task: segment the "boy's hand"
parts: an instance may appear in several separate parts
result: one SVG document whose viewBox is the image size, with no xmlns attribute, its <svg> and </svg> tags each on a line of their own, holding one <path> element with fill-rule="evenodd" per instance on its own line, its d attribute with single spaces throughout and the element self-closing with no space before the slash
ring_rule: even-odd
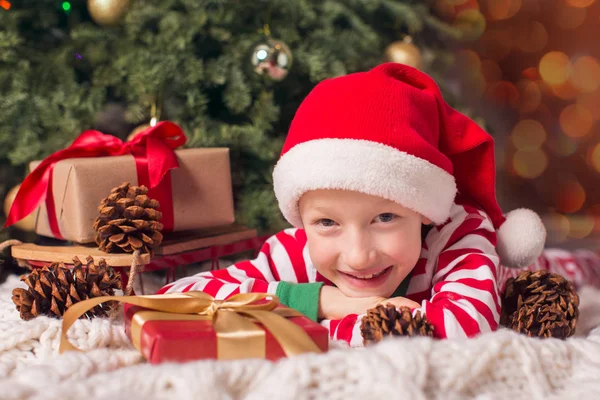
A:
<svg viewBox="0 0 600 400">
<path fill-rule="evenodd" d="M 396 308 L 402 307 L 402 306 L 411 308 L 411 309 L 420 307 L 420 304 L 409 299 L 404 297 L 392 297 L 394 298 L 384 299 L 377 304 L 384 304 L 389 303 L 393 304 Z"/>
<path fill-rule="evenodd" d="M 320 292 L 318 315 L 318 319 L 341 319 L 350 314 L 364 314 L 369 309 L 374 307 L 379 303 L 387 299 L 378 296 L 357 298 L 345 296 L 337 287 L 323 285 Z"/>
<path fill-rule="evenodd" d="M 421 307 L 418 303 L 403 297 L 386 298 L 378 296 L 366 297 L 358 298 L 345 296 L 338 288 L 330 286 L 321 287 L 318 315 L 318 319 L 341 319 L 350 314 L 365 314 L 368 309 L 374 308 L 379 304 L 393 303 L 396 307 L 404 306 L 415 308 Z"/>
</svg>

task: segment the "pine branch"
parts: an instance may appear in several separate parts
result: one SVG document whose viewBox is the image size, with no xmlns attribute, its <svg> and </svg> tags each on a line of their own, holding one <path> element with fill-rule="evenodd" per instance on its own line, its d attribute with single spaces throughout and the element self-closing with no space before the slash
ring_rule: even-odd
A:
<svg viewBox="0 0 600 400">
<path fill-rule="evenodd" d="M 182 126 L 189 138 L 187 146 L 225 146 L 230 148 L 238 216 L 249 225 L 272 231 L 284 224 L 272 192 L 271 172 L 293 115 L 302 100 L 316 83 L 327 78 L 368 69 L 381 62 L 384 47 L 408 34 L 412 34 L 418 46 L 431 51 L 437 58 L 433 66 L 443 65 L 444 44 L 431 36 L 459 38 L 455 30 L 437 20 L 426 5 L 416 0 L 202 0 L 135 0 L 119 24 L 106 28 L 91 21 L 84 2 L 72 2 L 72 9 L 67 16 L 54 0 L 24 0 L 14 3 L 9 13 L 0 13 L 0 159 L 13 164 L 19 179 L 28 161 L 41 158 L 67 145 L 83 130 L 112 124 L 102 119 L 108 106 L 119 105 L 121 124 L 128 128 L 150 121 L 150 104 L 160 98 L 162 119 L 171 119 Z M 292 51 L 293 63 L 286 80 L 277 82 L 254 73 L 250 65 L 251 50 L 266 38 L 259 30 L 268 22 L 272 37 L 286 43 Z M 129 132 L 124 128 L 115 126 L 111 132 L 124 139 Z"/>
</svg>

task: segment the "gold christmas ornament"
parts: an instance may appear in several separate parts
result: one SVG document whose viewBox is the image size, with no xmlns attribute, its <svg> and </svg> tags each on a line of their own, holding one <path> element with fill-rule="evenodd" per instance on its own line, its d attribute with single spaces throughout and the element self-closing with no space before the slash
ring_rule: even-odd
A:
<svg viewBox="0 0 600 400">
<path fill-rule="evenodd" d="M 23 231 L 30 232 L 34 232 L 35 228 L 35 211 L 23 219 L 15 223 L 13 226 Z M 4 213 L 7 217 L 9 213 L 18 191 L 19 191 L 20 185 L 17 185 L 11 189 L 7 194 L 4 201 Z"/>
<path fill-rule="evenodd" d="M 412 38 L 407 36 L 404 40 L 393 42 L 386 47 L 385 52 L 385 57 L 386 61 L 404 64 L 421 70 L 423 60 L 421 50 L 412 43 Z"/>
<path fill-rule="evenodd" d="M 112 25 L 118 23 L 127 11 L 131 2 L 130 0 L 88 0 L 88 10 L 93 20 L 100 25 Z"/>
<path fill-rule="evenodd" d="M 131 133 L 128 135 L 127 140 L 128 141 L 130 141 L 135 138 L 138 134 L 142 132 L 148 128 L 152 126 L 148 124 L 142 124 L 133 129 Z"/>
<path fill-rule="evenodd" d="M 153 127 L 157 124 L 158 120 L 158 118 L 153 116 L 149 124 L 144 124 L 140 125 L 133 129 L 131 133 L 127 136 L 127 141 L 131 141 L 133 139 L 140 133 L 151 127 Z M 153 104 L 152 113 L 152 114 L 156 114 L 156 108 Z"/>
<path fill-rule="evenodd" d="M 132 131 L 127 137 L 127 141 L 131 141 L 140 133 L 151 127 L 154 127 L 158 123 L 160 116 L 160 110 L 157 105 L 157 98 L 152 99 L 150 115 L 152 116 L 150 122 L 147 124 L 143 124 L 135 127 Z"/>
<path fill-rule="evenodd" d="M 268 37 L 265 41 L 258 44 L 254 47 L 251 58 L 251 62 L 256 73 L 260 75 L 266 75 L 276 81 L 282 81 L 287 75 L 292 63 L 292 54 L 289 48 L 284 42 Z"/>
</svg>

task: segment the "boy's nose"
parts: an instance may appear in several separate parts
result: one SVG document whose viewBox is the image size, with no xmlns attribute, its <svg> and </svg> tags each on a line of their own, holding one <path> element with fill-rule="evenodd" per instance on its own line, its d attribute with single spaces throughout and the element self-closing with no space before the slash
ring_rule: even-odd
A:
<svg viewBox="0 0 600 400">
<path fill-rule="evenodd" d="M 347 240 L 345 246 L 343 254 L 343 262 L 349 267 L 357 271 L 370 268 L 376 260 L 376 251 L 370 242 L 369 238 L 359 234 L 355 234 L 351 239 Z"/>
</svg>

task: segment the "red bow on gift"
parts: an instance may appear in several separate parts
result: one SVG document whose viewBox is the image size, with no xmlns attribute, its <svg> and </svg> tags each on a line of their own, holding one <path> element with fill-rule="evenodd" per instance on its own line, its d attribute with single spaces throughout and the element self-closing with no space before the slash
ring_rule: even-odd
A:
<svg viewBox="0 0 600 400">
<path fill-rule="evenodd" d="M 162 221 L 167 231 L 172 229 L 174 220 L 171 193 L 171 184 L 170 179 L 163 179 L 169 170 L 180 167 L 174 149 L 186 143 L 186 138 L 182 129 L 172 122 L 163 121 L 137 135 L 130 142 L 123 142 L 119 138 L 93 130 L 85 131 L 67 148 L 54 153 L 42 161 L 40 165 L 25 178 L 16 196 L 6 221 L 5 228 L 24 218 L 34 211 L 42 201 L 46 201 L 51 229 L 57 238 L 62 238 L 57 222 L 52 191 L 52 173 L 54 165 L 59 161 L 70 158 L 114 156 L 129 154 L 133 155 L 135 160 L 138 179 L 138 184 L 147 186 L 150 190 L 149 195 L 159 201 L 163 215 Z"/>
</svg>

